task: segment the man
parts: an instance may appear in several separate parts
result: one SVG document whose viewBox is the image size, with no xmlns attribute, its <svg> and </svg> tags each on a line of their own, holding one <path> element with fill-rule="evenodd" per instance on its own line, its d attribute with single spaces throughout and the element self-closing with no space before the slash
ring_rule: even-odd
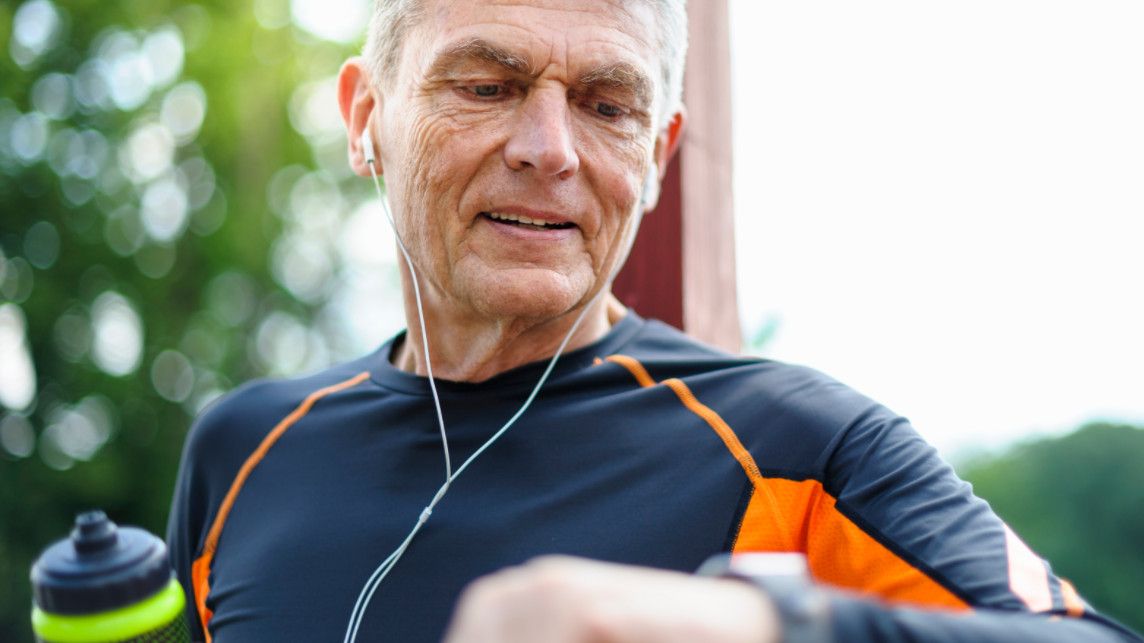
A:
<svg viewBox="0 0 1144 643">
<path fill-rule="evenodd" d="M 725 355 L 628 311 L 607 292 L 679 141 L 685 119 L 680 100 L 685 30 L 683 0 L 380 0 L 364 57 L 346 62 L 339 80 L 339 100 L 349 133 L 349 158 L 358 175 L 383 175 L 398 231 L 413 263 L 402 271 L 408 332 L 370 356 L 300 380 L 249 384 L 214 406 L 197 422 L 186 448 L 168 532 L 173 561 L 191 599 L 188 614 L 197 635 L 208 640 L 515 641 L 743 641 L 824 640 L 1123 641 L 1133 636 L 1097 615 L 979 501 L 902 419 L 829 379 L 806 369 Z M 688 575 L 713 553 L 804 552 L 818 586 L 701 578 Z M 442 430 L 453 460 L 442 466 Z"/>
</svg>

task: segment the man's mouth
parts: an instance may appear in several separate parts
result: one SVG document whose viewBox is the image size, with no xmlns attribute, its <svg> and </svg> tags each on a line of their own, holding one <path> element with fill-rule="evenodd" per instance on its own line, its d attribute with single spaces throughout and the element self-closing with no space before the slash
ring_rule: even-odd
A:
<svg viewBox="0 0 1144 643">
<path fill-rule="evenodd" d="M 567 222 L 553 223 L 530 218 L 526 216 L 505 213 L 493 212 L 481 212 L 480 215 L 498 223 L 513 225 L 519 227 L 537 230 L 553 230 L 570 228 L 575 227 L 575 223 Z"/>
</svg>

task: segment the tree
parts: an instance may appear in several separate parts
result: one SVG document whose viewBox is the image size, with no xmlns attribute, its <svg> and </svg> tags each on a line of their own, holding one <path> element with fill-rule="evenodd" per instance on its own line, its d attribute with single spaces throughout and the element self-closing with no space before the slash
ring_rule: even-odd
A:
<svg viewBox="0 0 1144 643">
<path fill-rule="evenodd" d="M 287 0 L 175 2 L 29 0 L 0 7 L 0 389 L 0 640 L 30 640 L 28 569 L 41 548 L 67 534 L 77 511 L 100 506 L 116 521 L 163 533 L 181 445 L 192 416 L 231 385 L 250 378 L 313 369 L 354 354 L 401 323 L 384 310 L 365 316 L 373 325 L 366 333 L 346 325 L 345 308 L 364 296 L 391 301 L 396 281 L 385 236 L 355 247 L 366 234 L 345 234 L 345 227 L 362 224 L 354 208 L 373 187 L 349 175 L 330 79 L 352 47 L 320 39 L 293 25 Z"/>
<path fill-rule="evenodd" d="M 962 466 L 962 475 L 974 485 L 975 493 L 988 500 L 995 511 L 1038 553 L 1053 563 L 1055 573 L 1072 581 L 1084 597 L 1097 609 L 1138 630 L 1144 631 L 1144 614 L 1140 598 L 1144 593 L 1144 559 L 1139 550 L 1144 538 L 1144 440 L 1143 429 L 1107 424 L 1090 424 L 1065 437 L 1038 440 L 1015 446 L 999 456 L 981 458 Z"/>
</svg>

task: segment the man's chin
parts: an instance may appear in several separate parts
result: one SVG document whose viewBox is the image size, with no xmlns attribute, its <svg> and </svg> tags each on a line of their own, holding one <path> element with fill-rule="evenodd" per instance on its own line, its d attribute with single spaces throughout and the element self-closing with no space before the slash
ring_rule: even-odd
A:
<svg viewBox="0 0 1144 643">
<path fill-rule="evenodd" d="M 575 283 L 566 276 L 553 274 L 536 274 L 521 278 L 496 279 L 482 284 L 473 284 L 468 299 L 477 313 L 483 316 L 501 319 L 531 319 L 539 321 L 553 319 L 567 313 L 583 301 L 587 295 L 589 285 Z"/>
</svg>

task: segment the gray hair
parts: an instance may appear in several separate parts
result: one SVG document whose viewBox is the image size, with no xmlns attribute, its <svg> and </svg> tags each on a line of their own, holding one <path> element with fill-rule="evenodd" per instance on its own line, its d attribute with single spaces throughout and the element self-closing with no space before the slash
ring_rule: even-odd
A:
<svg viewBox="0 0 1144 643">
<path fill-rule="evenodd" d="M 417 24 L 423 16 L 422 0 L 373 0 L 374 9 L 369 23 L 367 40 L 363 53 L 367 68 L 375 82 L 383 82 L 392 77 L 387 71 L 395 69 L 399 62 L 402 44 L 411 28 Z M 663 109 L 660 125 L 666 125 L 668 118 L 682 106 L 683 78 L 688 42 L 686 0 L 639 0 L 654 6 L 660 28 L 657 46 L 659 51 L 663 84 L 661 91 Z"/>
</svg>

